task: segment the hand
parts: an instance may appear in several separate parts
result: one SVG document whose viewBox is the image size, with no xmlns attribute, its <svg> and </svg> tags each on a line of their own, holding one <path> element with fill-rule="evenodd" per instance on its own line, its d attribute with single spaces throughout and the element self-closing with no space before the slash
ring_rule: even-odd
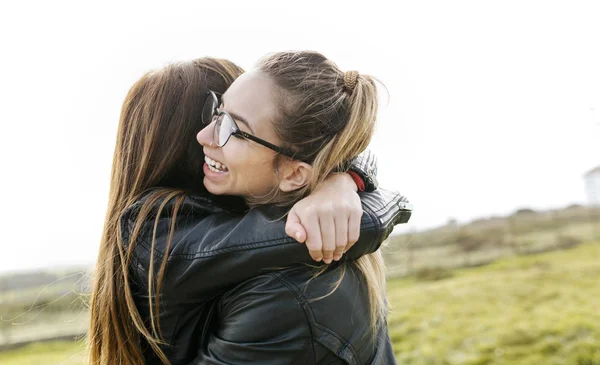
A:
<svg viewBox="0 0 600 365">
<path fill-rule="evenodd" d="M 360 232 L 360 223 L 363 212 L 360 198 L 356 192 L 357 188 L 350 175 L 343 173 L 334 173 L 326 181 L 311 194 L 294 205 L 288 215 L 286 225 L 286 233 L 301 243 L 305 242 L 311 256 L 316 261 L 323 261 L 328 264 L 334 260 L 338 261 L 347 250 L 358 240 Z"/>
</svg>

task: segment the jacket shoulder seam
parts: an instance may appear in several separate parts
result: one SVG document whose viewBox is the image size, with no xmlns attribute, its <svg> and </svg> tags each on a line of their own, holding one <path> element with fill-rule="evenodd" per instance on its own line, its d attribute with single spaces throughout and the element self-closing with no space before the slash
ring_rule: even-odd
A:
<svg viewBox="0 0 600 365">
<path fill-rule="evenodd" d="M 313 354 L 313 363 L 317 362 L 316 361 L 316 354 L 314 346 L 314 336 L 313 329 L 311 323 L 312 311 L 308 305 L 306 298 L 299 293 L 297 287 L 284 278 L 282 274 L 278 272 L 273 272 L 268 274 L 272 276 L 276 279 L 292 293 L 302 306 L 308 328 L 309 329 L 310 339 L 309 339 Z M 298 361 L 291 365 L 295 365 L 299 363 Z"/>
<path fill-rule="evenodd" d="M 311 331 L 311 337 L 314 339 L 312 328 L 313 326 L 318 329 L 325 332 L 334 337 L 344 345 L 335 352 L 336 356 L 347 347 L 350 350 L 354 359 L 358 359 L 357 354 L 353 346 L 345 339 L 333 330 L 328 327 L 317 322 L 310 307 L 310 303 L 308 301 L 301 293 L 299 289 L 295 284 L 291 283 L 279 272 L 269 273 L 279 279 L 281 283 L 290 289 L 294 294 L 305 310 L 306 317 Z M 316 355 L 313 343 L 313 353 Z"/>
</svg>

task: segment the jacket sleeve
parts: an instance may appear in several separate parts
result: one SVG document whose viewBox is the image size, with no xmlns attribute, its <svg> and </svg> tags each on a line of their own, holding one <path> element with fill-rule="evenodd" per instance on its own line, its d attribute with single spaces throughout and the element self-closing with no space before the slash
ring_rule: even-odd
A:
<svg viewBox="0 0 600 365">
<path fill-rule="evenodd" d="M 347 167 L 347 170 L 351 170 L 357 173 L 361 178 L 365 184 L 365 192 L 372 192 L 378 188 L 378 182 L 376 178 L 377 174 L 377 162 L 376 155 L 372 152 L 370 150 L 366 150 L 350 161 Z"/>
<path fill-rule="evenodd" d="M 260 275 L 241 284 L 226 293 L 217 303 L 219 308 L 216 316 L 212 320 L 217 322 L 214 331 L 209 332 L 200 342 L 198 356 L 192 364 L 231 365 L 253 364 L 270 365 L 314 364 L 314 355 L 310 327 L 304 309 L 292 290 L 281 284 L 275 276 L 267 275 Z"/>
<path fill-rule="evenodd" d="M 210 299 L 223 290 L 258 275 L 266 269 L 286 267 L 301 263 L 314 263 L 310 256 L 306 247 L 285 234 L 285 222 L 281 219 L 275 220 L 262 207 L 253 209 L 243 216 L 233 216 L 227 213 L 217 213 L 206 216 L 201 219 L 177 219 L 178 226 L 174 233 L 165 274 L 165 295 L 171 289 L 179 300 L 188 303 L 196 303 Z M 361 222 L 361 234 L 359 240 L 345 256 L 349 258 L 359 257 L 366 253 L 374 252 L 389 235 L 396 224 L 407 221 L 410 213 L 403 204 L 406 199 L 400 194 L 379 189 L 374 192 L 361 194 L 364 212 Z M 150 266 L 150 243 L 142 240 L 136 246 L 136 266 L 139 277 L 147 277 L 147 271 Z M 158 268 L 165 252 L 161 252 L 161 245 L 156 245 L 154 252 L 155 267 Z M 162 228 L 164 232 L 170 221 L 165 219 Z"/>
<path fill-rule="evenodd" d="M 354 260 L 366 254 L 372 253 L 378 250 L 383 242 L 388 238 L 396 225 L 408 222 L 412 214 L 412 205 L 405 196 L 395 192 L 379 188 L 373 192 L 369 193 L 359 193 L 361 199 L 363 210 L 363 220 L 365 215 L 372 217 L 377 228 L 372 230 L 363 229 L 362 223 L 359 240 L 343 257 L 344 260 Z M 373 237 L 363 237 L 372 233 Z M 372 245 L 367 245 L 368 241 Z"/>
</svg>

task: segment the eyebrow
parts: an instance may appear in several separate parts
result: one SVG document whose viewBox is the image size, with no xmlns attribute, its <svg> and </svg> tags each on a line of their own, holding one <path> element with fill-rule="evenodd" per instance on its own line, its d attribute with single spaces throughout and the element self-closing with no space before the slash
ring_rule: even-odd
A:
<svg viewBox="0 0 600 365">
<path fill-rule="evenodd" d="M 253 135 L 254 133 L 254 132 L 249 123 L 243 118 L 233 112 L 228 112 L 236 121 L 241 123 L 245 125 L 250 131 Z"/>
<path fill-rule="evenodd" d="M 249 129 L 252 134 L 254 134 L 255 133 L 248 122 L 245 119 L 234 112 L 229 112 L 228 110 L 228 112 L 233 119 L 234 117 L 234 120 L 243 124 Z M 225 94 L 223 94 L 223 96 L 221 98 L 221 104 L 224 105 L 225 105 L 225 97 L 224 99 Z"/>
</svg>

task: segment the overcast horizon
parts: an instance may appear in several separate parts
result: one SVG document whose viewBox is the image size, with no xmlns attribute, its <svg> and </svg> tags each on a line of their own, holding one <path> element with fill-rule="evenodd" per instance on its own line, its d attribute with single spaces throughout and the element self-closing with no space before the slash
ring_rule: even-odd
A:
<svg viewBox="0 0 600 365">
<path fill-rule="evenodd" d="M 0 60 L 3 133 L 0 148 L 3 166 L 2 190 L 6 192 L 0 272 L 19 271 L 40 267 L 88 264 L 95 260 L 106 207 L 110 169 L 121 103 L 130 86 L 143 74 L 171 62 L 209 56 L 227 58 L 250 70 L 257 59 L 269 52 L 293 49 L 319 50 L 347 71 L 353 69 L 379 78 L 389 91 L 389 99 L 383 98 L 376 133 L 370 147 L 378 155 L 380 187 L 401 191 L 416 206 L 410 222 L 395 231 L 404 232 L 439 226 L 454 218 L 462 223 L 473 219 L 509 214 L 520 208 L 543 210 L 585 203 L 583 174 L 600 164 L 600 1 L 520 1 L 486 2 L 475 1 L 397 1 L 393 11 L 384 1 L 356 2 L 326 2 L 304 1 L 295 5 L 274 1 L 200 3 L 191 1 L 102 3 L 60 2 L 13 3 L 0 5 L 3 56 Z"/>
</svg>

